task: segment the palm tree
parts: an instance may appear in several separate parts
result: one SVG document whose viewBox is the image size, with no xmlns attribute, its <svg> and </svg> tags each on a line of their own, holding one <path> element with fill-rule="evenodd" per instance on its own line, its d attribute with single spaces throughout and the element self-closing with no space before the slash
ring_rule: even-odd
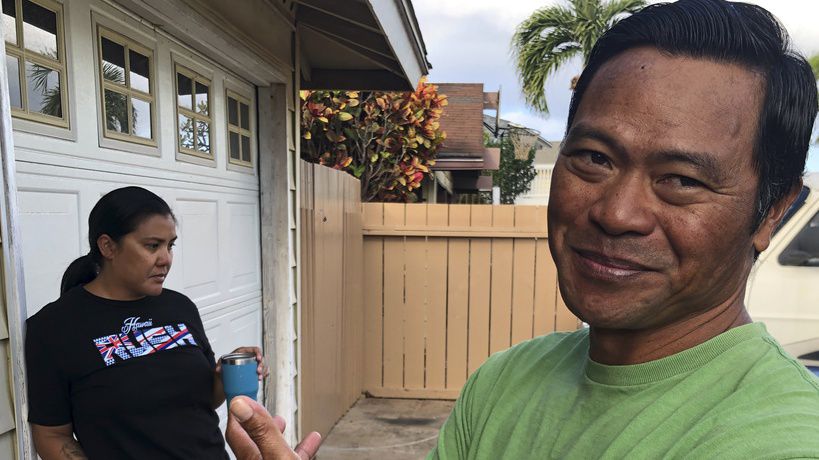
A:
<svg viewBox="0 0 819 460">
<path fill-rule="evenodd" d="M 582 55 L 586 65 L 592 49 L 597 40 L 604 32 L 625 15 L 636 12 L 646 5 L 646 0 L 569 0 L 568 4 L 544 7 L 537 10 L 517 27 L 512 43 L 517 69 L 523 88 L 524 97 L 529 105 L 540 112 L 549 113 L 545 92 L 546 79 L 574 56 Z M 572 90 L 577 78 L 572 81 Z"/>
</svg>

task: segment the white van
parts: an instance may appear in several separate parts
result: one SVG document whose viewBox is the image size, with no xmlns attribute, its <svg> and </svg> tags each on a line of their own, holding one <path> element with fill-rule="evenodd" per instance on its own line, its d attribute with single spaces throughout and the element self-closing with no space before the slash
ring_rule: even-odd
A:
<svg viewBox="0 0 819 460">
<path fill-rule="evenodd" d="M 805 178 L 805 185 L 774 236 L 768 249 L 761 254 L 749 278 L 745 301 L 750 314 L 754 320 L 764 322 L 768 330 L 790 354 L 797 357 L 819 375 L 819 173 Z"/>
</svg>

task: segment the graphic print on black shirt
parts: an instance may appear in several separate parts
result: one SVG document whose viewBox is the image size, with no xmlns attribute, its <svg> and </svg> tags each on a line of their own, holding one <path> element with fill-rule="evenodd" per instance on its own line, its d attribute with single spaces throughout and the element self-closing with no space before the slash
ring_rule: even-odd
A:
<svg viewBox="0 0 819 460">
<path fill-rule="evenodd" d="M 140 317 L 131 317 L 126 319 L 119 334 L 106 335 L 93 340 L 106 366 L 114 365 L 118 360 L 126 360 L 131 358 L 145 356 L 159 351 L 172 349 L 180 346 L 197 345 L 193 336 L 184 323 L 154 327 L 151 319 L 140 323 Z"/>
<path fill-rule="evenodd" d="M 132 301 L 114 301 L 95 296 L 78 286 L 43 308 L 27 321 L 26 351 L 29 398 L 29 422 L 40 425 L 57 426 L 70 423 L 83 450 L 90 459 L 184 459 L 223 460 L 228 459 L 216 412 L 212 409 L 215 359 L 196 306 L 182 294 L 166 289 L 158 296 Z"/>
</svg>

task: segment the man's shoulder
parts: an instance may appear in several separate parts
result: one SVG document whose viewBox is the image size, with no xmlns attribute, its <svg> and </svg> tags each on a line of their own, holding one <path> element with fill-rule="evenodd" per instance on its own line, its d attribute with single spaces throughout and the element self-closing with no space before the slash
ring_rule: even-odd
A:
<svg viewBox="0 0 819 460">
<path fill-rule="evenodd" d="M 549 368 L 548 363 L 552 361 L 556 362 L 563 359 L 569 354 L 576 353 L 587 355 L 588 349 L 588 329 L 581 329 L 576 331 L 566 332 L 556 332 L 533 338 L 515 345 L 505 350 L 494 353 L 487 360 L 476 372 L 479 380 L 494 380 L 516 376 L 534 367 L 542 369 Z"/>
</svg>

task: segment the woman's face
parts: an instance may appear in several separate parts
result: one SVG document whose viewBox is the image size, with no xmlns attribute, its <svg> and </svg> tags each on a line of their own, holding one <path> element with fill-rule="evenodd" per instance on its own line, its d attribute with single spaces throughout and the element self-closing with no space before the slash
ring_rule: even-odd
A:
<svg viewBox="0 0 819 460">
<path fill-rule="evenodd" d="M 177 238 L 175 220 L 169 215 L 154 215 L 142 221 L 133 232 L 126 234 L 119 242 L 115 243 L 110 258 L 106 258 L 105 268 L 106 278 L 117 284 L 116 288 L 126 297 L 133 299 L 161 294 L 164 282 L 172 264 L 173 254 L 172 249 Z"/>
</svg>

